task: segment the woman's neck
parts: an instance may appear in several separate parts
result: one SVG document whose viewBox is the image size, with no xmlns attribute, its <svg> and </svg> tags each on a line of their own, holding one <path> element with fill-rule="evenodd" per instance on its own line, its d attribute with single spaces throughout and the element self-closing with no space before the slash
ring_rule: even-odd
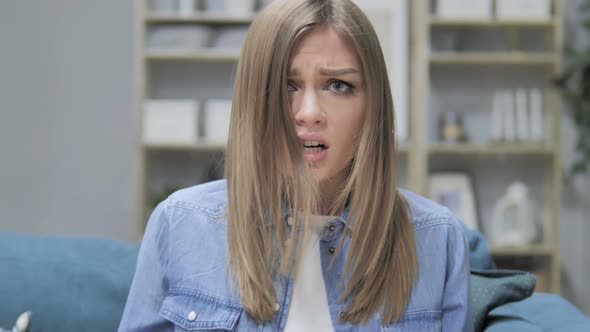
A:
<svg viewBox="0 0 590 332">
<path fill-rule="evenodd" d="M 320 197 L 320 201 L 319 212 L 323 215 L 339 215 L 342 211 L 343 207 L 337 207 L 338 201 L 339 196 L 341 192 L 341 186 L 328 185 L 326 186 L 322 186 Z M 331 211 L 336 207 L 337 208 L 335 211 Z"/>
</svg>

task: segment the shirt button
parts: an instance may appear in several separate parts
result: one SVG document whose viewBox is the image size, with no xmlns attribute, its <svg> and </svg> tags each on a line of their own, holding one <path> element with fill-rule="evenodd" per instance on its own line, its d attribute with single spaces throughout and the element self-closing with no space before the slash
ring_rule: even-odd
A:
<svg viewBox="0 0 590 332">
<path fill-rule="evenodd" d="M 329 247 L 328 252 L 332 255 L 334 254 L 336 250 L 335 247 Z"/>
<path fill-rule="evenodd" d="M 188 314 L 187 319 L 192 322 L 196 320 L 197 316 L 196 312 L 194 311 L 192 311 Z"/>
<path fill-rule="evenodd" d="M 280 304 L 275 302 L 274 307 L 275 308 L 273 308 L 275 312 L 278 312 L 280 309 Z"/>
<path fill-rule="evenodd" d="M 331 224 L 333 225 L 329 225 L 329 230 L 333 232 L 335 229 L 335 225 Z"/>
<path fill-rule="evenodd" d="M 344 311 L 340 311 L 338 315 L 341 320 L 344 316 L 345 314 L 345 312 Z"/>
</svg>

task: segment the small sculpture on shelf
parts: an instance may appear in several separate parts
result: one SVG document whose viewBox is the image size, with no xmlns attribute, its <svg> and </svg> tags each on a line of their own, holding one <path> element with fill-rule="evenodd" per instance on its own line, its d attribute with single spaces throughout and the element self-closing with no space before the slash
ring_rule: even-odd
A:
<svg viewBox="0 0 590 332">
<path fill-rule="evenodd" d="M 463 124 L 463 118 L 461 113 L 447 111 L 442 114 L 439 119 L 439 140 L 446 143 L 453 143 L 466 142 L 467 140 Z"/>
</svg>

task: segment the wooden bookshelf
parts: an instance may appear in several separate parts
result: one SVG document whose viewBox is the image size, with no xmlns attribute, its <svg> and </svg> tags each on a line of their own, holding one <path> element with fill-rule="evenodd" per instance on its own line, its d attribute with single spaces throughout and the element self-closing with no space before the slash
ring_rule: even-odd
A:
<svg viewBox="0 0 590 332">
<path fill-rule="evenodd" d="M 533 177 L 534 185 L 543 187 L 543 205 L 539 207 L 542 215 L 542 234 L 539 242 L 524 246 L 498 246 L 490 243 L 492 257 L 500 259 L 515 259 L 519 262 L 533 262 L 538 265 L 523 265 L 523 269 L 528 269 L 543 278 L 547 292 L 560 293 L 560 231 L 561 187 L 560 143 L 561 132 L 560 117 L 563 107 L 559 93 L 549 85 L 548 79 L 558 73 L 561 65 L 561 52 L 563 44 L 563 0 L 554 0 L 552 16 L 542 20 L 458 19 L 440 18 L 436 16 L 429 0 L 416 0 L 412 3 L 412 64 L 411 129 L 413 146 L 409 153 L 409 167 L 411 188 L 427 196 L 429 170 L 438 170 L 437 165 L 441 163 L 443 169 L 465 162 L 472 162 L 469 167 L 483 167 L 494 170 L 494 163 L 504 163 L 505 167 L 497 166 L 498 171 L 509 172 L 517 157 L 520 163 L 530 158 L 530 164 L 543 176 Z M 545 132 L 547 139 L 541 143 L 467 143 L 447 144 L 430 139 L 435 136 L 431 131 L 437 125 L 429 125 L 429 121 L 438 121 L 437 114 L 446 110 L 441 107 L 433 107 L 431 99 L 435 97 L 431 91 L 437 79 L 447 84 L 453 80 L 460 80 L 457 71 L 486 70 L 486 74 L 498 70 L 543 73 L 534 77 L 547 77 L 539 85 L 544 87 L 545 96 L 544 103 L 546 122 Z M 501 31 L 508 38 L 506 51 L 471 51 L 463 44 L 460 51 L 433 51 L 430 44 L 440 29 L 448 35 L 450 31 L 465 31 L 474 35 L 483 30 Z M 540 31 L 544 36 L 543 45 L 548 49 L 534 52 L 521 51 L 517 46 L 519 29 Z M 478 84 L 473 75 L 465 75 L 471 79 L 466 84 Z M 487 111 L 479 109 L 474 111 L 484 115 Z M 436 90 L 438 99 L 442 92 Z M 476 168 L 469 172 L 478 173 Z M 489 89 L 489 83 L 484 89 Z"/>
</svg>

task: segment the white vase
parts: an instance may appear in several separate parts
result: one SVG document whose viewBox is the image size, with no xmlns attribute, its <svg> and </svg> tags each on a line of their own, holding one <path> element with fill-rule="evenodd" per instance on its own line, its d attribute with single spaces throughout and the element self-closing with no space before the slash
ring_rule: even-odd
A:
<svg viewBox="0 0 590 332">
<path fill-rule="evenodd" d="M 534 212 L 533 205 L 528 193 L 528 188 L 522 182 L 515 182 L 509 186 L 504 196 L 499 199 L 494 208 L 491 228 L 490 241 L 496 245 L 510 245 L 519 246 L 532 243 L 537 238 L 537 229 L 534 218 Z"/>
</svg>

